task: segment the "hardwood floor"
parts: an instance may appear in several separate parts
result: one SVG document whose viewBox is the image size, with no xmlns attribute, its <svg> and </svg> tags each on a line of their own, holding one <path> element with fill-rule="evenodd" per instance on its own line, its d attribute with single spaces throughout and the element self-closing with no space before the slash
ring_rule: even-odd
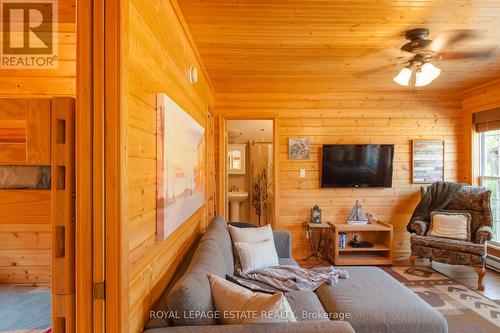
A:
<svg viewBox="0 0 500 333">
<path fill-rule="evenodd" d="M 500 273 L 490 269 L 488 269 L 483 281 L 485 286 L 485 291 L 477 291 L 477 275 L 471 266 L 457 266 L 444 264 L 436 262 L 430 263 L 429 260 L 417 260 L 417 266 L 428 266 L 453 279 L 459 282 L 465 286 L 493 300 L 500 301 Z M 310 259 L 308 260 L 297 260 L 302 267 L 310 268 L 330 264 L 322 259 L 319 263 L 314 259 Z M 394 260 L 394 266 L 410 266 L 408 258 Z"/>
<path fill-rule="evenodd" d="M 500 300 L 500 273 L 497 272 L 491 269 L 487 269 L 486 275 L 485 275 L 483 280 L 485 287 L 485 291 L 480 291 L 476 290 L 477 286 L 477 275 L 473 268 L 468 266 L 461 266 L 451 265 L 435 262 L 430 263 L 428 260 L 417 260 L 417 266 L 423 265 L 428 266 L 453 279 L 483 295 L 493 300 Z M 408 264 L 405 261 L 403 265 Z"/>
</svg>

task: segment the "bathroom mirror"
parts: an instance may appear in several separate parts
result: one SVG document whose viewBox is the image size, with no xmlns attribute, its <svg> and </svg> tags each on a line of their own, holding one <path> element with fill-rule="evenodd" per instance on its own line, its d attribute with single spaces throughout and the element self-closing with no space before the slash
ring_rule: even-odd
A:
<svg viewBox="0 0 500 333">
<path fill-rule="evenodd" d="M 228 144 L 228 174 L 245 174 L 245 166 L 246 144 Z"/>
</svg>

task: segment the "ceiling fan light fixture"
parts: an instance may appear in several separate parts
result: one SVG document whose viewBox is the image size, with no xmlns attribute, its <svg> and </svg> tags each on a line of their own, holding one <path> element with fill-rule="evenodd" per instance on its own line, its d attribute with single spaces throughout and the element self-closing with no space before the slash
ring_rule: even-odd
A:
<svg viewBox="0 0 500 333">
<path fill-rule="evenodd" d="M 419 70 L 416 72 L 415 79 L 415 86 L 418 87 L 426 86 L 432 82 L 432 79 L 425 73 Z"/>
<path fill-rule="evenodd" d="M 417 69 L 415 79 L 415 86 L 419 87 L 428 85 L 429 84 L 440 75 L 441 71 L 441 70 L 430 63 L 424 63 L 421 68 Z"/>
<path fill-rule="evenodd" d="M 405 66 L 393 80 L 398 84 L 404 86 L 409 86 L 410 81 L 412 74 L 412 70 Z"/>
<path fill-rule="evenodd" d="M 434 80 L 440 75 L 441 71 L 440 69 L 435 66 L 431 63 L 427 62 L 422 66 L 421 71 L 432 81 Z"/>
</svg>

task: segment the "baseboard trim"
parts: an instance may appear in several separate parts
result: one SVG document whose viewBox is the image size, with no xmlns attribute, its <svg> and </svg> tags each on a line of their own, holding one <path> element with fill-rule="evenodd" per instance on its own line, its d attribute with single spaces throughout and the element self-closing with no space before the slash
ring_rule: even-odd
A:
<svg viewBox="0 0 500 333">
<path fill-rule="evenodd" d="M 486 260 L 486 266 L 491 269 L 496 270 L 494 271 L 500 272 L 500 259 L 497 257 L 489 255 L 487 255 Z"/>
</svg>

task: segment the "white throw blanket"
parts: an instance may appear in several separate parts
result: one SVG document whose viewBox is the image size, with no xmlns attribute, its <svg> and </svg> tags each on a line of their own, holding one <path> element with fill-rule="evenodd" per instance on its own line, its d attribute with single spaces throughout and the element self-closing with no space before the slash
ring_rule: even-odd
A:
<svg viewBox="0 0 500 333">
<path fill-rule="evenodd" d="M 293 265 L 281 265 L 272 267 L 260 269 L 245 274 L 241 273 L 241 269 L 237 269 L 236 274 L 239 276 L 244 278 L 261 282 L 271 286 L 281 291 L 315 291 L 322 283 L 336 284 L 339 278 L 347 279 L 349 276 L 348 271 L 340 270 L 332 266 L 307 269 Z"/>
</svg>

